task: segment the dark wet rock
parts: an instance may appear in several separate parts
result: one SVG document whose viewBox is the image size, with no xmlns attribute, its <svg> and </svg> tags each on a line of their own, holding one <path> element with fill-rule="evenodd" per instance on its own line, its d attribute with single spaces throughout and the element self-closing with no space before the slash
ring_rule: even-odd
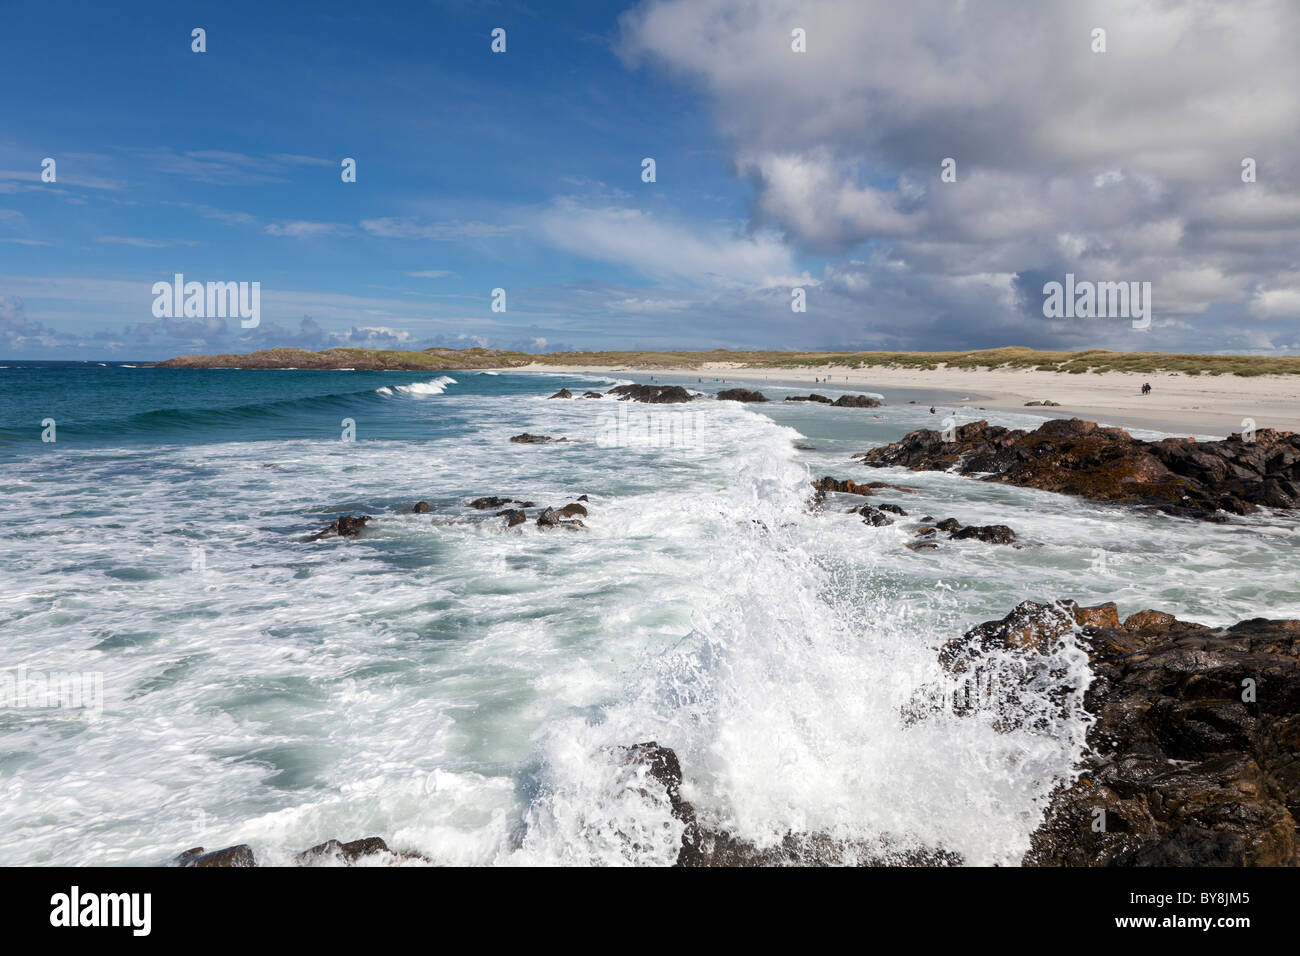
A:
<svg viewBox="0 0 1300 956">
<path fill-rule="evenodd" d="M 548 506 L 539 516 L 536 522 L 539 527 L 547 528 L 564 526 L 574 528 L 586 527 L 580 519 L 565 519 L 562 512 Z"/>
<path fill-rule="evenodd" d="M 938 534 L 935 527 L 923 527 L 915 532 L 914 537 L 932 537 Z"/>
<path fill-rule="evenodd" d="M 923 522 L 932 522 L 935 520 L 933 516 L 927 515 L 919 519 Z"/>
<path fill-rule="evenodd" d="M 573 396 L 571 392 L 566 388 L 562 388 L 548 398 L 553 399 L 571 399 Z"/>
<path fill-rule="evenodd" d="M 317 540 L 331 536 L 348 537 L 354 537 L 359 536 L 366 525 L 372 518 L 366 514 L 362 516 L 343 516 L 337 519 L 324 529 L 312 536 L 310 540 Z"/>
<path fill-rule="evenodd" d="M 350 865 L 366 858 L 379 858 L 388 863 L 427 859 L 418 854 L 391 850 L 381 837 L 369 837 L 346 843 L 333 839 L 297 854 L 295 860 L 298 864 L 308 866 L 331 862 L 339 862 Z M 241 844 L 216 851 L 204 852 L 204 848 L 196 847 L 182 853 L 172 862 L 179 867 L 216 867 L 249 868 L 257 866 L 251 846 Z"/>
<path fill-rule="evenodd" d="M 924 540 L 922 541 L 912 542 L 905 545 L 909 550 L 917 551 L 939 549 L 939 543 L 931 540 Z"/>
<path fill-rule="evenodd" d="M 761 402 L 767 402 L 770 400 L 760 392 L 739 388 L 733 388 L 720 391 L 716 394 L 715 398 L 719 400 L 728 400 L 748 403 Z"/>
<path fill-rule="evenodd" d="M 1148 506 L 1175 516 L 1206 520 L 1227 520 L 1223 513 L 1251 514 L 1261 506 L 1289 509 L 1300 507 L 1300 435 L 1268 429 L 1257 430 L 1254 442 L 1235 435 L 1223 441 L 1199 442 L 1189 438 L 1170 438 L 1152 442 L 1142 441 L 1117 428 L 1106 428 L 1078 419 L 1056 419 L 1031 432 L 1007 429 L 980 421 L 957 427 L 954 441 L 944 441 L 940 432 L 926 429 L 914 431 L 899 441 L 853 457 L 872 467 L 902 466 L 917 470 L 950 470 L 982 476 L 977 480 L 1008 483 L 1103 501 Z"/>
<path fill-rule="evenodd" d="M 864 395 L 844 395 L 833 402 L 833 406 L 840 407 L 869 408 L 874 408 L 881 407 L 884 403 L 876 398 Z"/>
<path fill-rule="evenodd" d="M 1024 407 L 1034 407 L 1038 406 L 1047 407 L 1059 407 L 1059 403 L 1049 400 L 1045 400 L 1041 401 L 1031 401 L 1025 403 Z"/>
<path fill-rule="evenodd" d="M 176 858 L 174 862 L 179 867 L 203 867 L 250 868 L 256 865 L 254 854 L 250 846 L 242 844 L 206 853 L 203 847 L 196 847 L 185 851 Z"/>
<path fill-rule="evenodd" d="M 907 516 L 907 512 L 899 506 L 893 504 L 885 503 L 878 506 L 879 510 L 893 513 L 902 516 Z"/>
<path fill-rule="evenodd" d="M 512 503 L 512 499 L 492 496 L 478 498 L 470 502 L 470 507 L 479 510 L 486 510 L 492 508 L 499 508 L 504 505 Z"/>
<path fill-rule="evenodd" d="M 539 443 L 568 442 L 568 438 L 554 438 L 550 436 L 539 435 L 535 435 L 528 433 L 525 433 L 509 438 L 511 443 Z"/>
<path fill-rule="evenodd" d="M 588 495 L 584 494 L 575 499 L 575 500 L 579 502 L 585 502 L 589 501 Z"/>
<path fill-rule="evenodd" d="M 954 533 L 960 530 L 963 526 L 956 519 L 948 518 L 935 523 L 935 527 L 939 530 Z"/>
<path fill-rule="evenodd" d="M 954 540 L 975 539 L 989 543 L 1004 544 L 1009 544 L 1015 541 L 1016 537 L 1015 532 L 1009 527 L 1005 525 L 989 525 L 985 526 L 968 526 L 953 532 L 951 536 Z"/>
<path fill-rule="evenodd" d="M 603 394 L 595 391 L 587 391 L 580 397 L 584 399 L 600 399 L 604 397 Z"/>
<path fill-rule="evenodd" d="M 811 402 L 825 404 L 833 404 L 832 400 L 827 397 L 814 393 L 807 396 L 788 396 L 783 400 L 790 402 Z"/>
<path fill-rule="evenodd" d="M 882 489 L 894 490 L 912 494 L 917 490 L 910 487 L 881 482 L 858 483 L 848 479 L 838 480 L 828 475 L 818 480 L 813 482 L 813 487 L 822 495 L 829 493 L 839 493 L 869 496 L 874 495 L 877 490 Z"/>
<path fill-rule="evenodd" d="M 428 502 L 423 500 L 416 503 L 411 511 L 414 513 L 420 514 L 429 512 L 430 507 Z"/>
<path fill-rule="evenodd" d="M 581 504 L 575 502 L 566 505 L 559 509 L 560 516 L 567 518 L 578 516 L 588 516 L 588 509 Z"/>
<path fill-rule="evenodd" d="M 881 509 L 868 504 L 861 507 L 857 512 L 862 516 L 864 523 L 874 526 L 886 526 L 894 524 L 894 519 L 892 518 Z"/>
<path fill-rule="evenodd" d="M 993 648 L 1012 648 L 1032 660 L 1073 632 L 1088 655 L 1093 675 L 1082 702 L 1095 721 L 1086 733 L 1089 750 L 1079 779 L 1055 792 L 1023 862 L 1027 865 L 1165 865 L 1300 866 L 1300 621 L 1257 618 L 1220 628 L 1185 622 L 1159 611 L 1141 611 L 1120 622 L 1114 603 L 1088 608 L 1065 600 L 1052 606 L 1024 602 L 1001 621 L 985 622 L 940 650 L 941 661 L 954 670 L 977 665 L 983 654 Z"/>
<path fill-rule="evenodd" d="M 515 509 L 507 509 L 497 513 L 496 517 L 506 517 L 506 528 L 514 527 L 527 521 L 527 515 L 523 510 Z"/>
<path fill-rule="evenodd" d="M 381 837 L 369 837 L 345 843 L 332 839 L 297 854 L 296 861 L 302 865 L 317 865 L 330 862 L 341 862 L 347 864 L 353 864 L 365 858 L 377 858 L 389 863 L 412 859 L 426 859 L 418 854 L 393 851 Z"/>
<path fill-rule="evenodd" d="M 606 394 L 614 395 L 623 400 L 630 400 L 639 402 L 660 404 L 665 403 L 682 403 L 692 401 L 694 397 L 684 388 L 680 386 L 658 386 L 639 384 L 631 384 L 613 387 Z"/>
<path fill-rule="evenodd" d="M 962 861 L 958 854 L 934 848 L 907 849 L 837 840 L 825 834 L 787 834 L 778 846 L 760 847 L 703 823 L 692 804 L 681 798 L 682 770 L 676 752 L 652 741 L 619 748 L 628 764 L 644 767 L 647 777 L 663 787 L 674 817 L 685 826 L 676 863 L 677 867 L 728 867 L 837 865 L 882 866 L 889 865 L 942 866 L 959 865 Z"/>
</svg>

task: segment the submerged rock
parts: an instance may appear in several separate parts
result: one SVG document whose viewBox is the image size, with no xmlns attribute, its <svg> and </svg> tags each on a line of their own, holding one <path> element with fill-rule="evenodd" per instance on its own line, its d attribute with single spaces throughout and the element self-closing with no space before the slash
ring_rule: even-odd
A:
<svg viewBox="0 0 1300 956">
<path fill-rule="evenodd" d="M 862 516 L 864 523 L 874 526 L 886 526 L 894 524 L 894 520 L 881 509 L 868 504 L 856 510 Z"/>
<path fill-rule="evenodd" d="M 312 536 L 310 540 L 318 540 L 329 536 L 352 537 L 358 537 L 372 517 L 367 515 L 362 516 L 343 516 L 337 519 L 324 529 Z"/>
<path fill-rule="evenodd" d="M 985 526 L 968 526 L 953 532 L 951 538 L 957 540 L 970 539 L 974 538 L 988 543 L 1007 544 L 1014 542 L 1016 538 L 1015 532 L 1009 527 L 1005 525 L 989 525 Z"/>
<path fill-rule="evenodd" d="M 429 512 L 430 507 L 428 502 L 423 500 L 416 503 L 411 511 L 414 513 L 420 514 Z"/>
<path fill-rule="evenodd" d="M 638 384 L 631 384 L 613 387 L 606 393 L 617 396 L 621 399 L 647 403 L 682 403 L 692 401 L 694 397 L 684 388 L 680 386 L 657 386 Z"/>
<path fill-rule="evenodd" d="M 543 528 L 558 527 L 563 526 L 577 528 L 582 528 L 586 525 L 578 518 L 567 519 L 562 510 L 558 511 L 552 507 L 547 507 L 537 518 L 537 525 Z M 581 508 L 580 504 L 566 507 L 572 507 Z M 586 513 L 584 508 L 582 513 Z"/>
<path fill-rule="evenodd" d="M 548 397 L 550 399 L 571 399 L 573 396 L 571 392 L 566 388 L 562 388 L 554 394 Z"/>
<path fill-rule="evenodd" d="M 521 508 L 529 508 L 534 506 L 534 503 L 530 501 L 520 501 L 508 498 L 493 496 L 476 498 L 468 504 L 469 506 L 477 510 L 486 510 L 496 508 L 500 508 L 505 505 L 512 504 L 518 505 Z"/>
<path fill-rule="evenodd" d="M 716 394 L 715 398 L 719 400 L 727 400 L 750 403 L 757 402 L 767 402 L 770 400 L 760 392 L 756 391 L 752 391 L 740 388 L 734 388 L 720 391 Z"/>
<path fill-rule="evenodd" d="M 806 396 L 788 396 L 783 400 L 790 402 L 811 402 L 825 404 L 833 404 L 832 400 L 827 397 L 814 393 Z"/>
<path fill-rule="evenodd" d="M 394 863 L 410 860 L 425 860 L 424 856 L 414 853 L 393 851 L 381 837 L 369 837 L 345 843 L 332 839 L 295 855 L 295 861 L 301 865 L 308 866 L 331 862 L 340 862 L 349 866 L 365 858 L 381 858 L 383 862 Z M 249 868 L 257 866 L 254 854 L 250 846 L 243 844 L 207 853 L 202 846 L 185 851 L 173 860 L 174 865 L 181 867 L 214 867 Z"/>
<path fill-rule="evenodd" d="M 580 398 L 587 399 L 599 399 L 604 397 L 601 393 L 594 391 L 586 391 Z"/>
<path fill-rule="evenodd" d="M 924 429 L 912 432 L 897 442 L 854 456 L 870 467 L 904 466 L 915 470 L 948 470 L 981 475 L 978 480 L 1013 484 L 1103 501 L 1150 506 L 1168 514 L 1204 520 L 1227 520 L 1219 513 L 1250 514 L 1262 506 L 1290 509 L 1300 507 L 1300 435 L 1268 429 L 1257 430 L 1251 442 L 1236 434 L 1223 441 L 1203 442 L 1175 437 L 1147 443 L 1118 428 L 1106 428 L 1078 419 L 1059 419 L 1042 424 L 1036 431 L 1011 430 L 980 421 L 957 427 L 954 441 L 944 441 L 940 432 Z"/>
<path fill-rule="evenodd" d="M 568 438 L 554 438 L 550 436 L 539 435 L 535 435 L 528 433 L 525 433 L 512 437 L 508 440 L 513 443 L 539 443 L 568 442 Z"/>
</svg>

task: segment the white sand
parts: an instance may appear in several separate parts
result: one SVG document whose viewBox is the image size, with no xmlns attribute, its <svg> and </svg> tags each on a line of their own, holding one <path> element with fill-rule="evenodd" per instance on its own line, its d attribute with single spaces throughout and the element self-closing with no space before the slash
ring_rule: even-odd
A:
<svg viewBox="0 0 1300 956">
<path fill-rule="evenodd" d="M 565 368 L 614 376 L 622 374 L 691 381 L 699 377 L 741 382 L 808 382 L 829 377 L 826 388 L 884 390 L 892 387 L 924 390 L 968 396 L 971 404 L 991 409 L 1022 411 L 1054 417 L 1074 417 L 1171 433 L 1224 436 L 1243 429 L 1243 419 L 1252 419 L 1256 429 L 1269 427 L 1287 431 L 1300 431 L 1300 376 L 1267 375 L 1254 377 L 1112 372 L 1073 374 L 1031 370 L 938 368 L 934 370 L 883 367 L 745 368 L 736 363 L 705 363 L 699 368 L 641 368 L 633 366 L 563 366 L 534 364 L 504 371 L 555 371 Z M 1055 408 L 1024 408 L 1027 401 L 1047 399 L 1061 404 Z M 1143 382 L 1150 382 L 1154 391 L 1145 397 L 1139 392 Z"/>
</svg>

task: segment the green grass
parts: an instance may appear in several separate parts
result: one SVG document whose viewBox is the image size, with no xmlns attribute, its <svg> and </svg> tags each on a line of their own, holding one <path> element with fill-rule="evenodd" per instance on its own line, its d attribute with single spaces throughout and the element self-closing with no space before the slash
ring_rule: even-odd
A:
<svg viewBox="0 0 1300 956">
<path fill-rule="evenodd" d="M 433 347 L 419 352 L 341 348 L 315 353 L 297 349 L 271 349 L 245 355 L 183 356 L 163 364 L 178 367 L 240 366 L 250 368 L 319 368 L 340 367 L 443 370 L 518 366 L 533 363 L 554 366 L 625 366 L 644 369 L 697 368 L 708 362 L 731 362 L 752 368 L 843 367 L 885 367 L 933 370 L 939 367 L 1030 369 L 1078 374 L 1112 371 L 1143 373 L 1179 372 L 1191 375 L 1234 375 L 1246 377 L 1270 374 L 1300 374 L 1300 357 L 1115 352 L 1102 350 L 1066 351 L 1040 351 L 1019 347 L 960 352 L 815 352 L 710 350 L 706 351 L 602 351 L 537 354 L 480 348 L 458 350 Z"/>
</svg>

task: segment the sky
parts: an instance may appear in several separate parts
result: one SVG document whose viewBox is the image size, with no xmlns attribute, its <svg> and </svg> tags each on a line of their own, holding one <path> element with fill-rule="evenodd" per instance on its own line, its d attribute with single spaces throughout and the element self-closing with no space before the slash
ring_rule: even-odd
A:
<svg viewBox="0 0 1300 956">
<path fill-rule="evenodd" d="M 0 359 L 141 359 L 270 348 L 483 346 L 526 350 L 704 348 L 964 350 L 997 347 L 1300 354 L 1300 3 L 1280 0 L 1226 2 L 963 0 L 643 0 L 636 2 L 221 3 L 6 4 L 0 17 Z M 1043 286 L 1069 274 L 1081 281 L 1151 282 L 1152 322 L 1142 330 L 1123 317 L 1046 318 Z M 155 316 L 153 285 L 179 273 L 188 281 L 260 283 L 260 324 L 245 329 L 238 318 Z M 356 182 L 343 182 L 343 159 L 356 160 Z M 205 52 L 192 50 L 194 28 L 205 30 Z M 55 181 L 41 179 L 44 159 L 55 160 Z M 505 52 L 492 51 L 495 29 L 505 30 Z M 505 289 L 504 311 L 493 311 L 493 289 Z"/>
</svg>

